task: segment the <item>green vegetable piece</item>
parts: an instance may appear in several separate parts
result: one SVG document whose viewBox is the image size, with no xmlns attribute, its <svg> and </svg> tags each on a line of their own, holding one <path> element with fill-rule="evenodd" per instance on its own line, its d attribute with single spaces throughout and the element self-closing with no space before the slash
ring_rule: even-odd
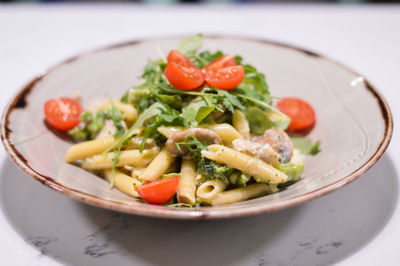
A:
<svg viewBox="0 0 400 266">
<path fill-rule="evenodd" d="M 265 132 L 267 130 L 273 126 L 272 122 L 270 121 L 265 112 L 255 107 L 249 107 L 245 112 L 246 119 L 248 120 L 251 133 L 258 135 L 263 135 Z"/>
<path fill-rule="evenodd" d="M 189 52 L 195 53 L 196 52 L 201 48 L 203 41 L 203 36 L 202 34 L 198 34 L 196 35 L 191 37 L 185 38 L 182 39 L 179 44 L 177 50 L 182 53 L 185 54 Z"/>
<path fill-rule="evenodd" d="M 83 128 L 76 127 L 68 131 L 68 133 L 73 139 L 78 140 L 84 141 L 88 139 L 88 132 Z"/>
<path fill-rule="evenodd" d="M 103 127 L 104 125 L 104 121 L 106 117 L 106 113 L 102 112 L 99 112 L 95 114 L 89 111 L 86 111 L 81 114 L 81 122 L 83 122 L 76 127 L 68 131 L 68 134 L 72 137 L 77 140 L 82 140 L 82 141 L 94 139 Z"/>
<path fill-rule="evenodd" d="M 247 183 L 251 178 L 252 177 L 246 174 L 242 173 L 242 175 L 241 173 L 236 181 L 236 183 L 238 186 L 245 187 Z"/>
<path fill-rule="evenodd" d="M 222 180 L 228 180 L 231 175 L 237 171 L 238 170 L 234 169 L 222 164 L 219 164 L 213 161 L 203 157 L 198 161 L 197 171 L 204 179 L 209 180 L 215 179 Z"/>
<path fill-rule="evenodd" d="M 215 104 L 214 106 L 204 106 L 200 107 L 196 115 L 196 117 L 195 119 L 198 123 L 199 124 L 209 116 L 216 108 Z"/>
<path fill-rule="evenodd" d="M 234 113 L 234 110 L 237 109 L 241 110 L 241 111 L 245 110 L 245 106 L 241 103 L 238 97 L 226 91 L 227 90 L 216 89 L 216 90 L 218 94 L 222 99 L 222 102 L 228 110 L 232 113 Z"/>
<path fill-rule="evenodd" d="M 311 155 L 315 155 L 320 152 L 320 149 L 319 148 L 321 143 L 322 142 L 318 141 L 313 144 L 312 140 L 308 138 L 302 137 L 291 137 L 292 143 L 293 141 L 294 148 L 299 150 L 302 154 Z"/>
<path fill-rule="evenodd" d="M 215 104 L 212 106 L 208 106 L 206 102 L 204 100 L 200 100 L 191 103 L 182 109 L 182 116 L 185 120 L 190 126 L 195 127 L 208 117 L 216 108 Z"/>
<path fill-rule="evenodd" d="M 300 180 L 302 174 L 304 170 L 304 163 L 302 162 L 288 162 L 290 163 L 276 165 L 275 167 L 279 170 L 286 174 L 288 176 L 288 180 L 287 181 L 283 183 L 278 185 L 278 188 L 282 189 Z"/>
</svg>

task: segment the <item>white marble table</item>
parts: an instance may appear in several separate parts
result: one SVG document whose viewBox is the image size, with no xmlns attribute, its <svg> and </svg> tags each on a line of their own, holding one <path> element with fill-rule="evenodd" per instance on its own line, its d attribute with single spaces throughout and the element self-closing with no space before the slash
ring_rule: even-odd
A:
<svg viewBox="0 0 400 266">
<path fill-rule="evenodd" d="M 316 51 L 336 59 L 363 74 L 381 91 L 390 104 L 395 120 L 395 129 L 393 139 L 385 155 L 371 170 L 345 188 L 309 203 L 274 213 L 232 220 L 204 221 L 172 221 L 139 217 L 112 212 L 82 204 L 43 186 L 19 170 L 6 155 L 4 149 L 0 147 L 0 265 L 216 265 L 324 265 L 334 263 L 340 265 L 398 265 L 400 230 L 400 209 L 397 204 L 399 191 L 400 140 L 396 125 L 400 112 L 398 101 L 400 97 L 400 6 L 373 7 L 369 6 L 253 6 L 153 7 L 114 5 L 92 6 L 87 5 L 71 6 L 0 6 L 0 108 L 4 108 L 10 97 L 27 81 L 59 61 L 83 51 L 126 40 L 172 34 L 219 33 L 254 36 L 287 42 Z"/>
</svg>

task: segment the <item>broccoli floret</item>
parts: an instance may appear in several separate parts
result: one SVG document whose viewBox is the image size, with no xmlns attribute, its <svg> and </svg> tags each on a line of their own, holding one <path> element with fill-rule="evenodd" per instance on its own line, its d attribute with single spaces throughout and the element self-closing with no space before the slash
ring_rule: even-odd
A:
<svg viewBox="0 0 400 266">
<path fill-rule="evenodd" d="M 94 139 L 103 127 L 106 114 L 102 112 L 99 112 L 95 114 L 89 111 L 86 111 L 81 114 L 81 122 L 83 122 L 76 127 L 68 131 L 68 134 L 72 137 L 77 140 L 82 140 L 82 141 Z"/>
<path fill-rule="evenodd" d="M 219 164 L 213 161 L 203 157 L 199 160 L 197 170 L 200 175 L 205 179 L 221 179 L 219 180 L 228 179 L 234 172 L 238 171 L 234 169 L 222 164 Z"/>
<path fill-rule="evenodd" d="M 288 162 L 290 163 L 280 164 L 275 166 L 276 168 L 284 173 L 288 176 L 288 180 L 285 182 L 278 185 L 278 188 L 282 189 L 286 187 L 295 183 L 300 180 L 304 169 L 304 163 L 302 162 Z"/>
</svg>

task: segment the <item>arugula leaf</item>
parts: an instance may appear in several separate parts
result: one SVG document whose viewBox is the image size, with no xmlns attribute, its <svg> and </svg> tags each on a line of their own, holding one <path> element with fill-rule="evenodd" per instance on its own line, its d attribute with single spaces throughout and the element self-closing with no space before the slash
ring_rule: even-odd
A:
<svg viewBox="0 0 400 266">
<path fill-rule="evenodd" d="M 214 52 L 216 53 L 212 53 L 209 51 L 204 51 L 198 54 L 191 52 L 192 53 L 187 53 L 186 56 L 188 56 L 197 67 L 202 68 L 209 63 L 219 57 L 223 56 L 223 52 L 219 51 Z"/>
<path fill-rule="evenodd" d="M 198 101 L 196 101 L 191 103 L 183 108 L 182 111 L 182 116 L 185 120 L 190 126 L 195 127 L 199 124 L 198 123 L 196 120 L 197 113 L 200 108 L 208 105 L 202 100 Z"/>
<path fill-rule="evenodd" d="M 320 140 L 316 142 L 315 142 L 312 147 L 311 146 L 310 153 L 311 155 L 315 155 L 319 153 L 321 151 L 319 147 L 320 147 L 321 141 Z"/>
<path fill-rule="evenodd" d="M 178 111 L 164 104 L 164 108 L 161 113 L 153 117 L 152 118 L 151 122 L 146 124 L 146 126 L 142 142 L 140 148 L 140 152 L 142 152 L 144 148 L 146 141 L 150 136 L 157 140 L 161 140 L 163 141 L 165 140 L 158 131 L 157 129 L 161 126 L 182 126 L 184 122 L 182 117 Z"/>
<path fill-rule="evenodd" d="M 195 127 L 198 125 L 207 118 L 208 118 L 211 113 L 216 109 L 216 105 L 208 106 L 207 103 L 203 100 L 198 100 L 200 101 L 195 101 L 183 108 L 182 112 L 182 116 L 185 120 L 185 122 L 189 124 L 191 127 Z"/>
<path fill-rule="evenodd" d="M 239 85 L 234 91 L 252 98 L 260 100 L 266 102 L 270 101 L 270 95 L 267 83 L 265 77 L 262 73 L 258 72 L 256 68 L 248 64 L 243 65 L 245 72 L 245 76 L 243 80 Z M 234 59 L 240 62 L 242 58 L 238 57 Z"/>
<path fill-rule="evenodd" d="M 182 105 L 182 100 L 181 96 L 177 95 L 172 95 L 164 94 L 164 92 L 162 88 L 158 87 L 156 88 L 151 90 L 150 93 L 152 93 L 156 99 L 157 98 L 160 102 L 162 102 L 176 109 L 180 109 Z M 148 97 L 152 97 L 151 95 Z"/>
<path fill-rule="evenodd" d="M 238 97 L 232 94 L 231 94 L 225 90 L 216 89 L 218 95 L 222 98 L 222 102 L 229 111 L 233 114 L 235 109 L 235 108 L 241 110 L 241 111 L 245 110 L 245 106 L 241 103 Z"/>
<path fill-rule="evenodd" d="M 312 140 L 308 138 L 302 137 L 291 137 L 292 143 L 293 141 L 294 148 L 298 149 L 302 154 L 311 155 L 315 155 L 320 152 L 320 149 L 319 148 L 321 143 L 322 142 L 318 141 L 313 144 Z"/>
<path fill-rule="evenodd" d="M 147 109 L 139 116 L 137 120 L 125 134 L 121 136 L 119 140 L 104 151 L 104 154 L 112 150 L 117 147 L 121 146 L 123 142 L 127 140 L 135 129 L 142 127 L 146 121 L 161 114 L 163 110 L 164 111 L 166 112 L 166 107 L 162 104 L 158 102 L 156 102 Z"/>
<path fill-rule="evenodd" d="M 216 108 L 215 104 L 214 106 L 204 106 L 200 107 L 196 115 L 195 119 L 199 125 L 203 120 L 204 120 L 209 117 L 209 116 Z"/>
<path fill-rule="evenodd" d="M 241 56 L 237 55 L 235 57 L 234 55 L 235 62 L 236 60 L 237 65 L 242 65 L 243 58 Z"/>
<path fill-rule="evenodd" d="M 256 135 L 262 135 L 264 134 L 266 130 L 270 129 L 273 125 L 272 123 L 267 116 L 266 113 L 258 108 L 254 107 L 251 107 L 247 109 L 246 108 L 245 113 L 246 119 L 248 120 L 251 133 L 255 134 Z"/>
<path fill-rule="evenodd" d="M 179 44 L 177 50 L 182 53 L 185 54 L 189 52 L 194 53 L 198 51 L 201 47 L 203 42 L 203 36 L 202 34 L 198 34 L 196 35 L 191 37 L 185 38 L 182 39 Z"/>
</svg>

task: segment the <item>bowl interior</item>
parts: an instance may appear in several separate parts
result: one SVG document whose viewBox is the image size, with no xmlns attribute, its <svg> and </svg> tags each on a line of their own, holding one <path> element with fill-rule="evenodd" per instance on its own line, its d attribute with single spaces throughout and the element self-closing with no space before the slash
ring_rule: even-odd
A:
<svg viewBox="0 0 400 266">
<path fill-rule="evenodd" d="M 64 157 L 71 144 L 69 140 L 49 130 L 44 123 L 43 105 L 48 99 L 72 95 L 79 91 L 85 106 L 95 98 L 111 97 L 117 99 L 129 88 L 141 82 L 139 77 L 147 60 L 160 58 L 156 48 L 160 48 L 165 54 L 178 46 L 179 38 L 136 42 L 84 54 L 60 64 L 30 84 L 16 96 L 7 108 L 3 118 L 2 129 L 3 140 L 7 150 L 21 168 L 41 181 L 73 197 L 96 205 L 126 212 L 152 216 L 177 218 L 216 217 L 228 217 L 263 212 L 285 207 L 311 199 L 333 190 L 352 180 L 368 168 L 380 157 L 387 145 L 391 135 L 391 115 L 386 103 L 364 78 L 339 64 L 310 52 L 274 43 L 232 38 L 205 38 L 204 49 L 222 50 L 226 53 L 242 55 L 245 63 L 249 63 L 265 74 L 273 96 L 298 96 L 311 103 L 317 113 L 317 124 L 308 136 L 314 140 L 321 140 L 321 151 L 317 156 L 305 158 L 304 178 L 284 191 L 256 199 L 224 206 L 189 209 L 171 209 L 161 206 L 149 205 L 127 196 L 115 189 L 111 190 L 107 182 L 96 176 L 74 165 L 65 163 Z"/>
</svg>

